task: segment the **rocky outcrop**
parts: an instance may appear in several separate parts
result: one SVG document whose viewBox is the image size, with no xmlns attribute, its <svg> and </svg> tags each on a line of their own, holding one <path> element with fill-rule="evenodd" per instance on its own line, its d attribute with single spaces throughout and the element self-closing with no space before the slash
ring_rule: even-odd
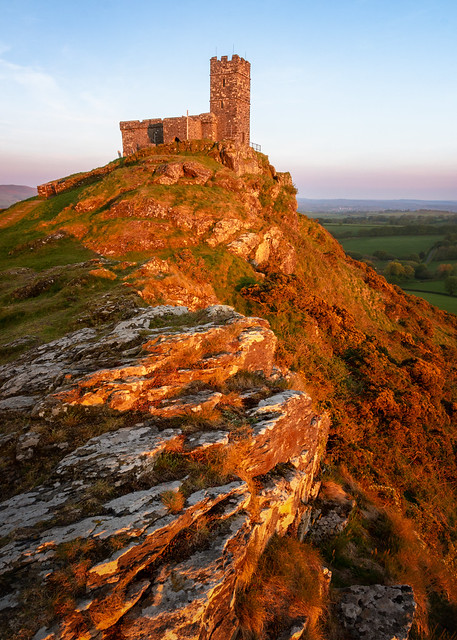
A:
<svg viewBox="0 0 457 640">
<path fill-rule="evenodd" d="M 217 304 L 217 298 L 211 284 L 202 280 L 202 278 L 194 278 L 183 272 L 174 264 L 167 260 L 152 258 L 124 279 L 133 285 L 144 299 L 151 303 L 158 299 L 165 299 L 171 304 L 178 306 L 184 306 L 193 311 L 211 305 Z"/>
<path fill-rule="evenodd" d="M 323 543 L 334 537 L 343 531 L 348 524 L 350 515 L 353 511 L 356 504 L 355 500 L 348 495 L 340 486 L 332 482 L 325 482 L 321 487 L 317 498 L 310 513 L 310 529 L 309 533 L 310 537 L 316 544 Z"/>
<path fill-rule="evenodd" d="M 278 227 L 272 227 L 263 233 L 245 233 L 234 240 L 227 245 L 228 250 L 237 255 L 251 262 L 256 268 L 263 269 L 269 266 L 274 267 L 279 271 L 286 274 L 292 274 L 296 265 L 296 253 L 294 248 L 285 238 L 283 234 Z"/>
<path fill-rule="evenodd" d="M 238 145 L 232 142 L 227 141 L 218 145 L 220 161 L 238 175 L 242 175 L 247 173 L 252 174 L 259 174 L 263 172 L 264 168 L 259 161 L 259 157 L 253 148 L 243 145 Z"/>
<path fill-rule="evenodd" d="M 221 247 L 249 262 L 255 270 L 272 270 L 290 274 L 295 270 L 297 258 L 291 239 L 276 223 L 280 220 L 286 221 L 288 231 L 296 230 L 298 223 L 294 188 L 289 175 L 276 173 L 266 157 L 250 148 L 227 141 L 210 144 L 194 140 L 184 146 L 181 154 L 176 154 L 176 145 L 160 145 L 85 174 L 79 174 L 41 186 L 40 191 L 44 197 L 84 186 L 71 204 L 65 206 L 46 226 L 49 230 L 75 237 L 87 247 L 104 256 L 120 256 L 130 252 L 161 252 L 165 250 L 179 251 L 204 243 L 211 248 Z M 163 299 L 170 303 L 191 305 L 190 293 L 205 284 L 198 275 L 182 270 L 181 277 L 171 287 L 170 296 L 156 297 L 153 302 Z M 157 284 L 152 273 L 150 290 Z M 206 305 L 216 302 L 207 296 Z"/>
<path fill-rule="evenodd" d="M 260 556 L 274 532 L 282 535 L 297 525 L 313 492 L 314 479 L 325 444 L 329 419 L 315 414 L 310 397 L 304 392 L 280 389 L 285 380 L 274 366 L 275 338 L 265 321 L 241 316 L 228 307 L 216 306 L 193 314 L 183 307 L 140 308 L 127 320 L 95 329 L 84 329 L 32 350 L 0 369 L 2 415 L 26 417 L 27 430 L 9 434 L 15 443 L 16 465 L 31 464 L 48 428 L 88 429 L 87 420 L 108 410 L 129 418 L 129 425 L 89 437 L 85 443 L 72 449 L 70 436 L 62 449 L 55 449 L 56 462 L 42 483 L 14 496 L 0 504 L 1 537 L 0 570 L 8 587 L 0 605 L 0 621 L 5 635 L 52 639 L 109 638 L 115 632 L 125 638 L 208 638 L 226 640 L 239 628 L 233 600 L 247 563 Z M 76 424 L 69 412 L 79 407 L 82 412 Z M 36 610 L 37 589 L 44 599 Z"/>
</svg>

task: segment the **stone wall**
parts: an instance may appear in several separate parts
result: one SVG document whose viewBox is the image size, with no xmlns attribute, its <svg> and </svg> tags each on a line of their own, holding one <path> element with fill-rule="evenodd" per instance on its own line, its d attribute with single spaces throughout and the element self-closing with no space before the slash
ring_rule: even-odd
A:
<svg viewBox="0 0 457 640">
<path fill-rule="evenodd" d="M 162 119 L 148 119 L 141 121 L 137 120 L 120 122 L 120 127 L 122 135 L 123 147 L 123 155 L 129 155 L 134 153 L 140 149 L 152 145 L 164 143 L 163 130 L 163 123 Z"/>
<path fill-rule="evenodd" d="M 89 184 L 98 180 L 115 170 L 118 166 L 117 162 L 115 161 L 103 166 L 88 172 L 84 172 L 72 175 L 68 177 L 48 182 L 37 186 L 38 197 L 48 198 L 68 190 L 87 184 Z"/>
<path fill-rule="evenodd" d="M 159 144 L 167 144 L 175 141 L 195 140 L 207 139 L 215 141 L 218 139 L 218 121 L 216 116 L 210 112 L 204 114 L 157 119 L 149 119 L 141 121 L 125 121 L 120 123 L 123 143 L 123 152 L 125 156 L 130 155 L 141 149 Z"/>
<path fill-rule="evenodd" d="M 214 141 L 217 140 L 217 118 L 211 113 L 189 116 L 184 116 L 172 118 L 165 118 L 163 121 L 163 136 L 165 144 L 174 142 L 178 137 L 179 141 L 190 140 L 210 139 Z"/>
</svg>

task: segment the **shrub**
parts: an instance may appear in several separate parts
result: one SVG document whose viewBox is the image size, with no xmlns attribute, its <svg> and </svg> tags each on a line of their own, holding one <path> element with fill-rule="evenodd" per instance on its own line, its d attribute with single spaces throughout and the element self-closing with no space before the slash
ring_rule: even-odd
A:
<svg viewBox="0 0 457 640">
<path fill-rule="evenodd" d="M 443 263 L 438 266 L 437 270 L 437 274 L 438 278 L 445 278 L 448 276 L 452 275 L 453 273 L 454 268 L 453 268 L 452 264 L 445 264 Z"/>
<path fill-rule="evenodd" d="M 175 491 L 173 490 L 166 490 L 160 494 L 162 503 L 173 513 L 177 513 L 183 509 L 185 501 L 185 497 L 180 490 Z"/>
</svg>

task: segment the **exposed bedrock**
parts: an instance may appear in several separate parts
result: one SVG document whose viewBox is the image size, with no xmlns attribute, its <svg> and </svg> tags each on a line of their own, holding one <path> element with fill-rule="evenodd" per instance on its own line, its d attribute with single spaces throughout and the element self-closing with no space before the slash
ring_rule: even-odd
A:
<svg viewBox="0 0 457 640">
<path fill-rule="evenodd" d="M 0 604 L 0 623 L 11 637 L 21 628 L 34 640 L 53 639 L 110 638 L 115 631 L 122 638 L 191 638 L 224 640 L 236 634 L 235 595 L 249 567 L 256 561 L 275 532 L 281 535 L 296 529 L 316 492 L 315 477 L 327 438 L 328 416 L 317 414 L 308 394 L 287 388 L 287 374 L 274 367 L 275 337 L 264 320 L 244 317 L 228 307 L 216 306 L 192 314 L 182 307 L 139 308 L 129 320 L 95 329 L 84 329 L 27 352 L 14 362 L 0 368 L 0 407 L 3 419 L 22 426 L 8 435 L 13 441 L 17 469 L 30 465 L 53 429 L 67 430 L 67 441 L 51 445 L 55 464 L 41 483 L 0 503 L 0 571 L 7 586 Z M 87 440 L 73 447 L 70 430 L 87 431 Z M 88 426 L 108 418 L 113 421 L 94 435 Z M 119 416 L 126 422 L 117 427 Z"/>
</svg>

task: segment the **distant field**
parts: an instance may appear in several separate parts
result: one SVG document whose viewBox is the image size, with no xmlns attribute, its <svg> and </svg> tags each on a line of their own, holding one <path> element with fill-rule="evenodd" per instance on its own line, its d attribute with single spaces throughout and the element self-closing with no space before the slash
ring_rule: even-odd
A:
<svg viewBox="0 0 457 640">
<path fill-rule="evenodd" d="M 442 295 L 438 293 L 420 293 L 416 291 L 409 289 L 405 288 L 404 291 L 410 294 L 415 295 L 424 299 L 431 304 L 432 304 L 441 309 L 450 313 L 457 314 L 457 298 L 452 296 Z"/>
<path fill-rule="evenodd" d="M 336 224 L 332 223 L 325 223 L 324 221 L 323 225 L 330 233 L 336 237 L 338 237 L 339 234 L 349 232 L 353 233 L 354 235 L 358 233 L 359 230 L 378 228 L 382 225 L 378 224 L 360 224 L 340 223 Z"/>
<path fill-rule="evenodd" d="M 394 259 L 414 268 L 421 266 L 428 272 L 431 278 L 427 279 L 415 279 L 414 276 L 403 280 L 390 277 L 391 281 L 402 287 L 406 292 L 421 297 L 436 306 L 448 312 L 457 314 L 457 297 L 447 296 L 444 280 L 438 277 L 437 268 L 443 263 L 457 265 L 457 260 L 443 260 L 427 262 L 427 256 L 434 245 L 446 237 L 445 233 L 453 232 L 452 228 L 445 231 L 439 235 L 433 234 L 434 221 L 430 218 L 421 223 L 422 230 L 426 234 L 420 235 L 414 234 L 416 223 L 406 223 L 407 227 L 411 226 L 411 233 L 405 236 L 405 227 L 398 228 L 398 235 L 391 235 L 397 233 L 396 226 L 390 221 L 391 216 L 374 224 L 374 216 L 370 215 L 365 222 L 360 218 L 352 224 L 349 220 L 341 223 L 333 221 L 327 223 L 322 219 L 323 226 L 340 242 L 346 252 L 360 255 L 364 260 L 369 260 L 380 274 L 384 274 L 389 262 Z M 381 236 L 358 236 L 359 231 L 368 231 L 373 229 L 387 235 Z M 387 260 L 381 260 L 373 254 L 381 250 L 392 256 Z M 423 257 L 422 265 L 411 261 L 412 254 Z M 352 237 L 340 237 L 347 234 Z M 429 225 L 431 233 L 427 233 Z"/>
<path fill-rule="evenodd" d="M 433 280 L 423 281 L 408 281 L 404 284 L 404 288 L 409 290 L 430 292 L 437 293 L 447 294 L 444 285 L 444 280 L 437 280 Z"/>
<path fill-rule="evenodd" d="M 433 245 L 445 236 L 429 235 L 427 236 L 397 236 L 375 237 L 343 238 L 339 240 L 346 252 L 357 252 L 366 255 L 371 255 L 376 251 L 382 250 L 392 254 L 398 257 L 405 257 L 413 253 L 428 252 Z"/>
</svg>

